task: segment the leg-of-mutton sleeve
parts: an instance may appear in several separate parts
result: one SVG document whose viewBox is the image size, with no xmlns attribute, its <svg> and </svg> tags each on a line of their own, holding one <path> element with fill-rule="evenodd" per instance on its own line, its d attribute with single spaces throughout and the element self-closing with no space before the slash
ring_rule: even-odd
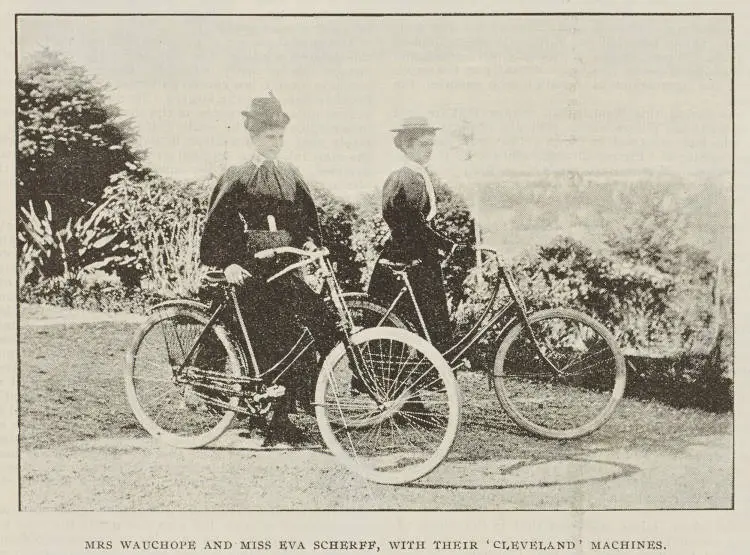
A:
<svg viewBox="0 0 750 555">
<path fill-rule="evenodd" d="M 295 203 L 297 204 L 299 227 L 299 236 L 294 238 L 299 244 L 303 244 L 308 241 L 312 241 L 318 246 L 322 246 L 322 233 L 316 206 L 310 189 L 298 169 L 290 164 L 289 166 L 293 174 L 296 186 Z"/>
<path fill-rule="evenodd" d="M 244 260 L 244 226 L 238 210 L 244 190 L 240 172 L 233 167 L 227 170 L 218 181 L 210 197 L 209 207 L 200 246 L 200 259 L 203 264 L 224 269 L 232 263 L 242 264 Z"/>
</svg>

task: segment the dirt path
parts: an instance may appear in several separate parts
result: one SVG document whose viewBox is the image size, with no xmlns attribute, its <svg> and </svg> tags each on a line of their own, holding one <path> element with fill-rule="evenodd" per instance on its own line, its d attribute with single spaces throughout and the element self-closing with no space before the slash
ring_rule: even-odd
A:
<svg viewBox="0 0 750 555">
<path fill-rule="evenodd" d="M 152 439 L 102 439 L 69 443 L 53 449 L 26 450 L 22 454 L 23 510 L 93 510 L 350 509 L 506 509 L 712 508 L 727 507 L 731 505 L 731 437 L 711 436 L 677 454 L 632 450 L 592 451 L 589 456 L 555 459 L 504 459 L 466 462 L 451 457 L 432 474 L 409 486 L 394 487 L 371 484 L 339 466 L 336 460 L 319 448 L 294 450 L 264 451 L 255 449 L 253 443 L 229 431 L 212 449 L 182 450 L 158 446 Z"/>
</svg>

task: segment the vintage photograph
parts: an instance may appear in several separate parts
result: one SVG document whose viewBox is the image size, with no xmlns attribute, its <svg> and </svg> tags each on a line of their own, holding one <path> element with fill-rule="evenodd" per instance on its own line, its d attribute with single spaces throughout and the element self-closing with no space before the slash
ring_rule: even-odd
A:
<svg viewBox="0 0 750 555">
<path fill-rule="evenodd" d="M 112 15 L 107 14 L 16 14 L 15 171 L 19 379 L 18 509 L 22 512 L 119 511 L 569 511 L 734 509 L 734 468 L 733 19 L 731 14 L 332 14 Z"/>
</svg>

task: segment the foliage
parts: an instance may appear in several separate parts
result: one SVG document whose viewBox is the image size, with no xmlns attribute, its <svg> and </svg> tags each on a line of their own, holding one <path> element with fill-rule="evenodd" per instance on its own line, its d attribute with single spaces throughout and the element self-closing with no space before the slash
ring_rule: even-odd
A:
<svg viewBox="0 0 750 555">
<path fill-rule="evenodd" d="M 107 217 L 110 227 L 119 230 L 130 242 L 134 256 L 133 263 L 122 278 L 126 285 L 136 284 L 142 280 L 144 286 L 159 291 L 186 294 L 197 290 L 202 274 L 199 259 L 199 248 L 208 199 L 212 183 L 181 182 L 154 175 L 142 180 L 136 180 L 124 174 L 113 177 L 113 183 L 105 189 L 104 196 L 107 201 Z"/>
<path fill-rule="evenodd" d="M 123 118 L 118 108 L 108 101 L 106 86 L 100 84 L 82 67 L 74 65 L 59 54 L 46 49 L 39 52 L 20 68 L 16 89 L 16 102 L 18 127 L 17 162 L 17 206 L 26 206 L 30 201 L 38 205 L 47 200 L 53 207 L 60 223 L 78 217 L 86 213 L 100 201 L 102 192 L 109 182 L 109 175 L 124 171 L 141 176 L 144 172 L 140 165 L 143 154 L 134 148 L 136 134 L 130 120 Z"/>
<path fill-rule="evenodd" d="M 346 290 L 357 290 L 361 275 L 360 263 L 353 245 L 353 231 L 358 217 L 355 206 L 338 198 L 325 188 L 317 186 L 312 188 L 312 195 L 317 208 L 321 228 L 323 243 L 330 251 L 332 260 L 336 269 L 336 275 L 342 287 Z"/>
<path fill-rule="evenodd" d="M 359 283 L 363 285 L 367 284 L 379 254 L 389 236 L 389 230 L 382 217 L 380 193 L 369 192 L 360 199 L 357 206 L 357 218 L 354 223 L 352 231 L 352 243 L 355 254 L 355 259 L 359 264 L 360 273 Z M 355 288 L 361 290 L 362 286 Z"/>
<path fill-rule="evenodd" d="M 19 302 L 42 304 L 107 312 L 121 312 L 144 313 L 152 306 L 166 298 L 163 294 L 138 287 L 125 287 L 115 282 L 97 281 L 86 281 L 73 277 L 66 278 L 60 277 L 42 279 L 37 283 L 27 283 L 20 286 L 19 291 Z"/>
<path fill-rule="evenodd" d="M 105 220 L 108 207 L 105 203 L 99 206 L 88 215 L 80 217 L 74 222 L 70 218 L 65 226 L 58 229 L 53 219 L 51 205 L 45 201 L 46 212 L 41 218 L 36 214 L 33 204 L 29 201 L 29 209 L 21 208 L 20 222 L 22 229 L 18 235 L 21 246 L 19 253 L 19 282 L 37 281 L 46 277 L 81 278 L 84 274 L 100 270 L 110 270 L 116 266 L 129 264 L 134 258 L 128 254 L 128 242 L 118 240 L 118 234 L 106 226 Z"/>
</svg>

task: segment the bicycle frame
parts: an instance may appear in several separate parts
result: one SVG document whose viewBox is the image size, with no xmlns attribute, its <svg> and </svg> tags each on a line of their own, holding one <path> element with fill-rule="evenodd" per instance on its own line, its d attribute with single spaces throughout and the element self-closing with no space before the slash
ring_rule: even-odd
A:
<svg viewBox="0 0 750 555">
<path fill-rule="evenodd" d="M 522 298 L 518 292 L 516 284 L 495 250 L 487 247 L 478 247 L 483 251 L 493 255 L 498 265 L 498 279 L 493 292 L 489 300 L 486 304 L 480 316 L 470 329 L 442 354 L 454 369 L 461 366 L 458 362 L 467 350 L 486 334 L 492 327 L 509 314 L 510 318 L 505 322 L 500 332 L 501 337 L 520 320 L 524 323 L 530 333 L 532 331 L 528 323 L 526 308 Z M 395 308 L 404 296 L 408 293 L 408 298 L 415 310 L 421 330 L 425 338 L 430 341 L 429 334 L 420 308 L 418 304 L 406 270 L 392 270 L 404 284 L 376 326 L 382 325 L 389 316 L 394 313 Z M 501 283 L 505 285 L 511 299 L 497 310 L 492 310 L 500 289 Z"/>
<path fill-rule="evenodd" d="M 214 281 L 223 284 L 224 298 L 216 305 L 212 307 L 200 302 L 185 299 L 167 301 L 153 307 L 151 311 L 177 306 L 187 306 L 210 314 L 209 319 L 188 351 L 179 367 L 173 370 L 175 377 L 179 380 L 185 380 L 188 370 L 189 362 L 212 326 L 218 322 L 226 321 L 227 316 L 233 314 L 239 325 L 242 335 L 242 342 L 238 342 L 236 338 L 232 338 L 239 348 L 240 362 L 243 367 L 243 374 L 250 372 L 251 376 L 232 377 L 205 370 L 191 369 L 194 375 L 227 384 L 260 385 L 269 374 L 275 375 L 270 384 L 275 384 L 313 344 L 314 340 L 309 330 L 305 328 L 295 344 L 271 367 L 263 371 L 259 366 L 239 303 L 235 286 L 224 282 L 222 278 Z M 320 249 L 316 256 L 290 265 L 266 280 L 270 282 L 284 274 L 310 263 L 317 262 L 322 276 L 328 289 L 328 297 L 333 303 L 339 318 L 337 325 L 340 340 L 344 342 L 348 354 L 356 360 L 355 364 L 361 364 L 359 353 L 353 348 L 349 338 L 354 327 L 352 317 L 343 299 L 343 295 L 330 263 L 327 249 Z M 308 255 L 307 251 L 303 251 L 289 247 L 283 247 L 260 252 L 257 256 L 261 258 L 287 253 Z M 228 393 L 238 394 L 233 390 L 213 387 Z M 222 407 L 223 402 L 216 400 L 209 401 Z M 242 409 L 236 408 L 237 412 L 252 414 Z"/>
</svg>

